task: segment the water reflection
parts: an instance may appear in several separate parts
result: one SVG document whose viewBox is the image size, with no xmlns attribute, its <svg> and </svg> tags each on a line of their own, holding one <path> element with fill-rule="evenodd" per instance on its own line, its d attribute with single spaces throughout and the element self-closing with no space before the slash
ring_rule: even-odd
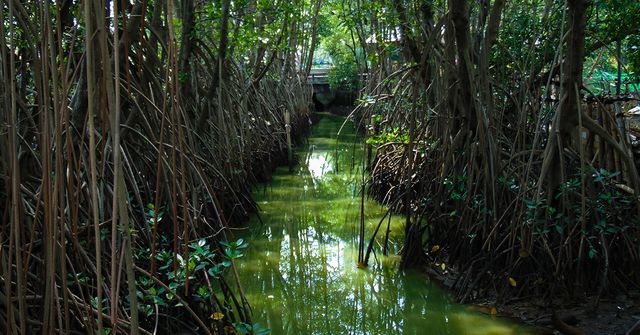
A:
<svg viewBox="0 0 640 335">
<path fill-rule="evenodd" d="M 269 327 L 274 335 L 287 334 L 518 334 L 518 328 L 478 315 L 468 313 L 420 274 L 400 273 L 397 269 L 398 256 L 385 257 L 375 254 L 373 265 L 364 270 L 356 267 L 357 240 L 356 233 L 359 220 L 359 177 L 361 173 L 363 150 L 356 137 L 352 125 L 348 123 L 337 141 L 335 136 L 344 119 L 326 113 L 313 129 L 308 145 L 300 149 L 301 162 L 292 175 L 285 168 L 277 170 L 272 181 L 254 194 L 261 208 L 262 225 L 255 217 L 250 224 L 251 232 L 244 236 L 251 245 L 238 265 L 243 286 L 254 311 L 253 319 Z M 371 232 L 386 210 L 373 201 L 367 201 L 365 207 L 367 231 Z M 401 236 L 403 219 L 392 215 L 391 221 L 390 250 L 396 254 L 396 240 Z M 384 243 L 381 235 L 378 244 Z"/>
</svg>

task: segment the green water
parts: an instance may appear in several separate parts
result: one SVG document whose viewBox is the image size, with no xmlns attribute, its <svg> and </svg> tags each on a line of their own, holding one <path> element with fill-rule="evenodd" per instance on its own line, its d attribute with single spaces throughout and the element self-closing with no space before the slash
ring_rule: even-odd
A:
<svg viewBox="0 0 640 335">
<path fill-rule="evenodd" d="M 377 256 L 371 257 L 369 269 L 357 269 L 357 237 L 360 208 L 360 182 L 362 174 L 363 149 L 350 122 L 346 123 L 338 140 L 336 136 L 345 118 L 323 113 L 320 120 L 313 128 L 307 144 L 299 148 L 300 163 L 291 174 L 285 166 L 276 171 L 271 182 L 258 188 L 254 195 L 261 209 L 260 215 L 262 222 L 256 217 L 252 218 L 249 231 L 242 236 L 249 242 L 249 247 L 237 264 L 244 291 L 253 309 L 253 320 L 271 329 L 272 334 L 445 334 L 525 334 L 514 325 L 471 312 L 463 306 L 455 304 L 450 297 L 420 274 L 400 272 L 397 267 L 399 259 L 396 255 L 403 228 L 404 220 L 396 215 L 391 218 L 390 257 L 383 257 L 380 252 L 387 223 L 386 219 L 376 246 Z M 386 210 L 369 199 L 365 204 L 367 240 Z"/>
</svg>

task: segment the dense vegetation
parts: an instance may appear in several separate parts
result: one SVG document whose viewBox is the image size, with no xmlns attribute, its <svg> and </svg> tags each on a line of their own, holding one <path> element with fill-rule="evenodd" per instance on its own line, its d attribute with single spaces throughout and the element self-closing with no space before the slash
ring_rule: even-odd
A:
<svg viewBox="0 0 640 335">
<path fill-rule="evenodd" d="M 629 135 L 638 131 L 625 126 L 622 111 L 637 99 L 637 80 L 640 75 L 640 2 L 625 0 L 510 1 L 420 0 L 306 0 L 280 1 L 246 0 L 37 1 L 5 0 L 0 7 L 0 218 L 0 330 L 7 334 L 38 333 L 152 333 L 159 328 L 166 333 L 196 324 L 203 333 L 265 333 L 251 318 L 250 303 L 244 295 L 233 263 L 248 245 L 233 237 L 233 228 L 253 207 L 249 189 L 283 159 L 291 145 L 287 132 L 301 133 L 308 124 L 312 90 L 305 79 L 319 53 L 333 60 L 328 80 L 333 88 L 361 93 L 355 113 L 371 145 L 369 192 L 407 216 L 402 267 L 423 267 L 437 258 L 459 274 L 453 287 L 463 300 L 491 292 L 510 295 L 603 294 L 640 283 L 640 231 L 638 198 L 640 179 Z M 363 231 L 360 261 L 365 263 L 365 249 Z M 607 83 L 606 73 L 620 79 Z"/>
<path fill-rule="evenodd" d="M 443 1 L 409 2 L 395 0 L 364 5 L 355 17 L 354 34 L 378 36 L 378 43 L 361 44 L 370 61 L 369 79 L 357 111 L 369 133 L 369 142 L 378 148 L 372 167 L 371 189 L 375 195 L 407 214 L 406 239 L 402 254 L 404 267 L 420 266 L 436 259 L 455 266 L 459 275 L 453 285 L 462 300 L 496 291 L 505 297 L 596 294 L 637 286 L 639 265 L 638 172 L 622 110 L 629 107 L 628 101 L 637 99 L 638 29 L 632 22 L 639 17 L 640 6 L 637 2 L 572 0 L 565 2 L 533 1 Z M 608 72 L 626 79 L 618 83 L 594 74 Z M 392 51 L 399 47 L 404 62 L 392 62 Z"/>
<path fill-rule="evenodd" d="M 311 15 L 301 15 L 308 7 L 300 2 L 236 1 L 72 1 L 62 1 L 5 1 L 0 11 L 1 103 L 3 129 L 0 138 L 1 267 L 0 332 L 8 334 L 46 333 L 79 331 L 83 333 L 152 333 L 155 328 L 170 332 L 194 325 L 206 333 L 223 332 L 224 327 L 249 332 L 253 326 L 232 262 L 247 244 L 235 241 L 228 227 L 253 208 L 248 193 L 251 182 L 263 177 L 286 150 L 288 124 L 307 126 L 311 91 L 295 65 L 295 50 L 304 50 L 301 57 L 311 59 L 310 43 L 316 27 Z"/>
</svg>

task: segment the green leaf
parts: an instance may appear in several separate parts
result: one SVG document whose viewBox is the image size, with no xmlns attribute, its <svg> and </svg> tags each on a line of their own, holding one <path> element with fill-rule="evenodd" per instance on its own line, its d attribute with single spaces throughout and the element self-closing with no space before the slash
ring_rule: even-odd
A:
<svg viewBox="0 0 640 335">
<path fill-rule="evenodd" d="M 554 227 L 556 231 L 560 234 L 564 233 L 563 232 L 563 227 L 559 225 L 555 225 Z"/>
<path fill-rule="evenodd" d="M 202 262 L 200 263 L 195 267 L 194 272 L 197 271 L 198 271 L 204 268 L 208 265 L 209 265 L 208 262 Z"/>
</svg>

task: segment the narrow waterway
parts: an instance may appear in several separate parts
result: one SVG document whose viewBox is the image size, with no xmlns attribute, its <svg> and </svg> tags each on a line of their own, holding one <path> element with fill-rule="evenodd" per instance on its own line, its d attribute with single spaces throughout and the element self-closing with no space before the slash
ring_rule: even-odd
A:
<svg viewBox="0 0 640 335">
<path fill-rule="evenodd" d="M 269 183 L 258 187 L 254 195 L 261 209 L 260 216 L 251 218 L 249 231 L 242 236 L 250 244 L 243 257 L 239 259 L 238 266 L 243 287 L 253 309 L 253 320 L 271 329 L 272 334 L 476 334 L 525 334 L 516 325 L 473 312 L 458 304 L 421 274 L 400 272 L 397 268 L 397 242 L 401 236 L 404 224 L 401 217 L 392 216 L 388 258 L 380 253 L 386 229 L 386 220 L 377 247 L 378 252 L 368 269 L 357 269 L 357 231 L 360 218 L 360 183 L 362 176 L 363 148 L 351 122 L 346 122 L 339 137 L 335 137 L 345 119 L 331 114 L 321 114 L 319 122 L 314 126 L 306 144 L 298 149 L 300 162 L 291 173 L 286 167 L 279 168 Z M 368 237 L 386 210 L 372 200 L 366 200 L 365 211 Z"/>
</svg>

